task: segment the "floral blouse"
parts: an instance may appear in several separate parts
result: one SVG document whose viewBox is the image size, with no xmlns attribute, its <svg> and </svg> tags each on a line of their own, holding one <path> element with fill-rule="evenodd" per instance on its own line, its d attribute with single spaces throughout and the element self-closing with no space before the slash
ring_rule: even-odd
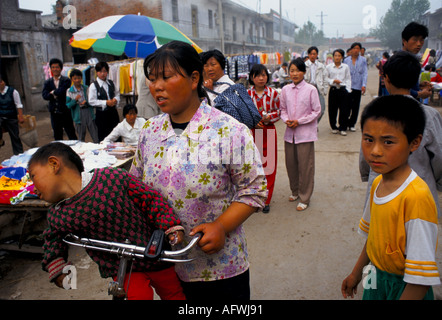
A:
<svg viewBox="0 0 442 320">
<path fill-rule="evenodd" d="M 161 193 L 166 198 L 185 229 L 186 243 L 189 239 L 187 234 L 197 225 L 213 222 L 228 208 L 233 201 L 243 203 L 256 208 L 263 208 L 268 192 L 259 152 L 256 147 L 249 129 L 230 116 L 210 106 L 204 100 L 184 131 L 173 130 L 168 113 L 149 119 L 145 124 L 141 132 L 137 151 L 130 172 Z M 242 225 L 227 235 L 224 248 L 215 254 L 207 255 L 198 247 L 194 247 L 188 257 L 196 259 L 189 263 L 177 263 L 175 267 L 180 279 L 187 282 L 194 281 L 208 281 L 234 277 L 246 271 L 249 266 L 245 235 Z"/>
</svg>

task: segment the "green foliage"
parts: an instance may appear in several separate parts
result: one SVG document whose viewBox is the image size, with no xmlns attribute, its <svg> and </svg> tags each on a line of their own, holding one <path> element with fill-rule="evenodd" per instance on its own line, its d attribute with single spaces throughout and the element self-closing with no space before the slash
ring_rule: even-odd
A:
<svg viewBox="0 0 442 320">
<path fill-rule="evenodd" d="M 377 37 L 386 47 L 394 50 L 402 48 L 402 44 L 401 33 L 406 25 L 413 21 L 419 22 L 423 14 L 430 9 L 430 4 L 429 0 L 393 0 L 390 7 L 385 15 L 381 19 L 379 24 L 376 29 L 371 30 L 370 35 Z"/>
<path fill-rule="evenodd" d="M 315 45 L 317 46 L 326 43 L 327 39 L 326 39 L 322 30 L 317 30 L 316 26 L 310 21 L 308 21 L 308 22 L 304 24 L 302 28 L 296 33 L 295 40 L 298 44 L 299 43 L 310 45 Z"/>
</svg>

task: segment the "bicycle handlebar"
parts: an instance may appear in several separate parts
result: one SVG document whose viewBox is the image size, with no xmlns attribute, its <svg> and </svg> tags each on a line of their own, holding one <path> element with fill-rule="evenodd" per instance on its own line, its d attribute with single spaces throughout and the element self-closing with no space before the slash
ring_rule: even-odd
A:
<svg viewBox="0 0 442 320">
<path fill-rule="evenodd" d="M 202 233 L 197 233 L 185 247 L 179 250 L 174 251 L 162 250 L 162 244 L 164 240 L 164 233 L 159 230 L 155 230 L 152 235 L 147 247 L 143 247 L 130 244 L 129 242 L 123 243 L 99 240 L 87 238 L 81 238 L 73 234 L 69 234 L 62 240 L 67 244 L 84 248 L 94 250 L 116 254 L 122 257 L 130 258 L 145 259 L 155 261 L 157 260 L 165 262 L 180 263 L 190 262 L 194 259 L 176 259 L 179 257 L 188 253 L 198 242 L 202 236 Z"/>
</svg>

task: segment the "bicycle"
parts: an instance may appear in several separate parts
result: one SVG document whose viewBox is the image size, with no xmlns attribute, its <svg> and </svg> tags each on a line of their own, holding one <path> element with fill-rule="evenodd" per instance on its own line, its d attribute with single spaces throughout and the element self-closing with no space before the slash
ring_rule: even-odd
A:
<svg viewBox="0 0 442 320">
<path fill-rule="evenodd" d="M 164 238 L 164 232 L 160 230 L 155 230 L 152 235 L 146 247 L 143 247 L 130 244 L 127 240 L 123 243 L 99 240 L 87 238 L 81 238 L 71 233 L 66 236 L 63 240 L 67 244 L 88 249 L 111 253 L 120 256 L 120 262 L 116 280 L 109 283 L 108 294 L 113 296 L 113 300 L 123 300 L 126 296 L 126 292 L 124 289 L 124 280 L 127 272 L 128 262 L 135 259 L 144 259 L 152 261 L 159 261 L 175 263 L 184 263 L 193 261 L 195 259 L 179 259 L 177 258 L 187 254 L 198 242 L 202 236 L 202 233 L 197 233 L 185 247 L 179 250 L 173 251 L 167 250 L 163 250 Z M 131 268 L 130 267 L 129 280 L 130 281 Z"/>
</svg>

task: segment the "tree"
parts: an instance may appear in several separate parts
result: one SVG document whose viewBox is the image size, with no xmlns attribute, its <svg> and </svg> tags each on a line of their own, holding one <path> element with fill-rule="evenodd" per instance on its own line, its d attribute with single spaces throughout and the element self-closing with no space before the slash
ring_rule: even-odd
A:
<svg viewBox="0 0 442 320">
<path fill-rule="evenodd" d="M 302 28 L 296 33 L 296 42 L 311 45 L 320 45 L 324 43 L 325 43 L 326 39 L 322 30 L 317 30 L 316 26 L 310 21 L 308 21 L 308 22 L 304 24 Z"/>
<path fill-rule="evenodd" d="M 423 14 L 430 9 L 430 4 L 429 0 L 393 0 L 390 7 L 385 15 L 381 18 L 379 26 L 371 31 L 371 35 L 379 39 L 387 47 L 391 49 L 402 49 L 402 44 L 401 33 L 406 25 L 413 21 L 419 22 Z"/>
</svg>

